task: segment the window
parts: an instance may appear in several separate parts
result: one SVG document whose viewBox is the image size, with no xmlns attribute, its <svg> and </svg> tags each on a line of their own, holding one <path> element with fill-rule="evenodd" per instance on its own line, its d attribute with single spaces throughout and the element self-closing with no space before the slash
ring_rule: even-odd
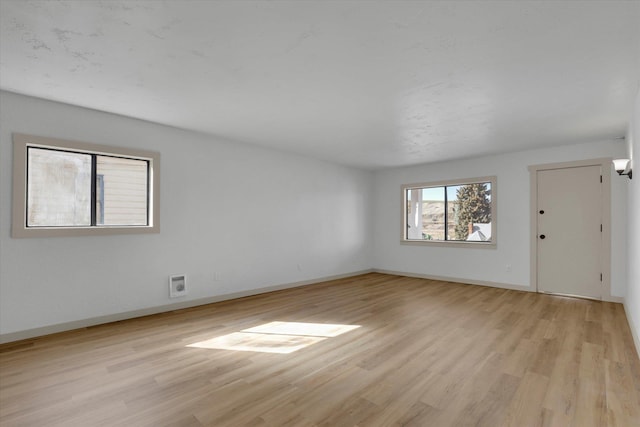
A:
<svg viewBox="0 0 640 427">
<path fill-rule="evenodd" d="M 159 232 L 159 153 L 104 146 L 18 134 L 14 134 L 14 180 L 12 237 L 94 235 L 99 234 Z"/>
<path fill-rule="evenodd" d="M 403 212 L 402 243 L 465 245 L 489 247 L 496 247 L 496 177 L 477 178 L 431 183 L 402 185 Z"/>
</svg>

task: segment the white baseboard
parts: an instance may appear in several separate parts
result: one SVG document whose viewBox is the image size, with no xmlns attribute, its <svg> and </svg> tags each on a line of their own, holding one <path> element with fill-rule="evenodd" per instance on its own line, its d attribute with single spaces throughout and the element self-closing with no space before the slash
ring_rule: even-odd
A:
<svg viewBox="0 0 640 427">
<path fill-rule="evenodd" d="M 497 282 L 485 281 L 469 279 L 458 278 L 446 276 L 440 276 L 425 274 L 404 272 L 380 269 L 373 269 L 374 272 L 399 276 L 412 277 L 419 278 L 464 284 L 478 285 L 483 286 L 507 289 L 530 292 L 536 292 L 527 286 L 510 284 Z"/>
<path fill-rule="evenodd" d="M 627 306 L 625 301 L 623 304 L 625 311 L 626 318 L 630 328 L 631 333 L 635 346 L 639 359 L 640 357 L 640 337 L 639 332 L 636 328 L 634 323 L 630 315 L 630 311 Z"/>
<path fill-rule="evenodd" d="M 277 285 L 205 298 L 136 310 L 57 324 L 48 326 L 4 334 L 0 334 L 0 344 L 18 341 L 92 326 L 140 317 L 219 302 L 234 299 L 271 292 L 281 290 L 305 286 L 328 281 L 352 277 L 372 272 L 372 269 L 368 269 L 349 273 L 324 277 L 308 280 Z"/>
<path fill-rule="evenodd" d="M 0 335 L 0 344 L 12 342 L 103 324 L 198 306 L 260 294 L 315 284 L 328 281 L 352 277 L 373 272 L 392 275 L 427 279 L 515 290 L 529 292 L 536 292 L 529 287 L 504 283 L 424 274 L 378 269 L 368 269 L 349 273 L 324 277 L 308 280 L 277 285 L 205 298 L 153 307 L 74 321 L 10 333 Z M 640 357 L 640 339 L 637 331 L 631 321 L 625 306 L 628 322 L 630 326 L 636 348 Z M 623 298 L 612 296 L 607 301 L 623 303 Z"/>
<path fill-rule="evenodd" d="M 374 272 L 393 275 L 420 278 L 450 282 L 476 285 L 499 288 L 530 292 L 536 292 L 536 290 L 529 287 L 530 286 L 519 285 L 497 282 L 476 280 L 472 279 L 466 279 L 447 276 L 441 276 L 426 274 L 414 273 L 380 269 L 373 269 Z M 619 303 L 623 303 L 624 298 L 615 296 L 603 296 L 601 301 Z"/>
</svg>

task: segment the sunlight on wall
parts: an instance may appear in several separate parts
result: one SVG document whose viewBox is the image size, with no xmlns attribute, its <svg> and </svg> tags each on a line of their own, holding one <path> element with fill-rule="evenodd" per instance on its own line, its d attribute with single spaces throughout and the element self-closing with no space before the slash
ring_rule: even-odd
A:
<svg viewBox="0 0 640 427">
<path fill-rule="evenodd" d="M 324 324 L 315 323 L 285 322 L 275 321 L 252 328 L 188 345 L 187 347 L 213 349 L 289 354 L 301 349 L 329 338 L 335 337 L 360 327 L 359 325 Z"/>
</svg>

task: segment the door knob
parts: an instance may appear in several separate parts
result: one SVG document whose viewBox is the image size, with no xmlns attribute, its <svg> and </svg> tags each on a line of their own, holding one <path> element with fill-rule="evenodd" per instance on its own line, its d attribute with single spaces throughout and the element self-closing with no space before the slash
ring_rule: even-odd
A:
<svg viewBox="0 0 640 427">
<path fill-rule="evenodd" d="M 539 212 L 540 214 L 544 214 L 546 212 L 544 210 L 540 210 Z"/>
<path fill-rule="evenodd" d="M 547 237 L 543 234 L 539 236 L 541 240 L 542 239 L 545 239 Z"/>
</svg>

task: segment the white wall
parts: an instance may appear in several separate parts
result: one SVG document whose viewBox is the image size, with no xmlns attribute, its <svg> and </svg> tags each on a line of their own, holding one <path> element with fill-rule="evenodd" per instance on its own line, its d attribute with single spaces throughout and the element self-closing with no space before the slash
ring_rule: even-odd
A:
<svg viewBox="0 0 640 427">
<path fill-rule="evenodd" d="M 370 268 L 372 174 L 298 156 L 246 145 L 225 142 L 194 133 L 127 118 L 0 91 L 0 335 L 102 316 L 160 306 L 176 302 L 168 297 L 168 274 L 188 274 L 189 301 L 243 291 L 360 271 Z M 12 150 L 11 136 L 15 132 L 158 151 L 161 155 L 161 234 L 154 235 L 114 236 L 34 239 L 14 239 L 10 237 Z"/>
<path fill-rule="evenodd" d="M 635 166 L 635 175 L 632 180 L 624 178 L 628 191 L 628 250 L 627 254 L 628 278 L 625 301 L 625 309 L 634 337 L 637 350 L 640 356 L 640 182 L 640 162 L 638 158 L 640 154 L 640 91 L 636 97 L 635 106 L 630 123 L 627 135 L 627 144 L 628 152 L 623 157 L 632 159 L 632 167 Z"/>
<path fill-rule="evenodd" d="M 530 290 L 530 216 L 529 165 L 621 156 L 625 150 L 623 141 L 606 141 L 490 156 L 480 158 L 383 170 L 375 173 L 374 218 L 374 244 L 373 265 L 377 269 L 429 276 L 437 276 L 481 282 L 490 282 L 508 287 L 523 287 Z M 497 249 L 436 247 L 430 246 L 401 245 L 401 185 L 405 184 L 497 175 L 497 234 Z M 614 178 L 612 184 L 612 296 L 624 297 L 626 277 L 625 252 L 626 205 L 625 184 L 618 178 Z M 506 265 L 511 265 L 511 271 L 507 271 Z"/>
<path fill-rule="evenodd" d="M 231 143 L 186 131 L 0 91 L 0 335 L 65 323 L 162 306 L 177 301 L 168 298 L 167 275 L 184 273 L 188 274 L 189 301 L 377 268 L 408 273 L 482 281 L 529 288 L 529 165 L 628 155 L 623 141 L 610 141 L 544 149 L 435 164 L 383 170 L 373 173 L 350 169 L 302 157 L 246 145 Z M 161 234 L 153 235 L 31 239 L 11 239 L 10 234 L 12 132 L 17 132 L 159 151 L 162 155 Z M 409 246 L 400 244 L 400 184 L 482 176 L 498 176 L 498 249 L 479 249 Z M 612 178 L 612 295 L 624 297 L 628 315 L 636 332 L 640 328 L 640 192 L 636 180 Z M 638 154 L 639 108 L 637 103 L 627 143 Z"/>
</svg>

